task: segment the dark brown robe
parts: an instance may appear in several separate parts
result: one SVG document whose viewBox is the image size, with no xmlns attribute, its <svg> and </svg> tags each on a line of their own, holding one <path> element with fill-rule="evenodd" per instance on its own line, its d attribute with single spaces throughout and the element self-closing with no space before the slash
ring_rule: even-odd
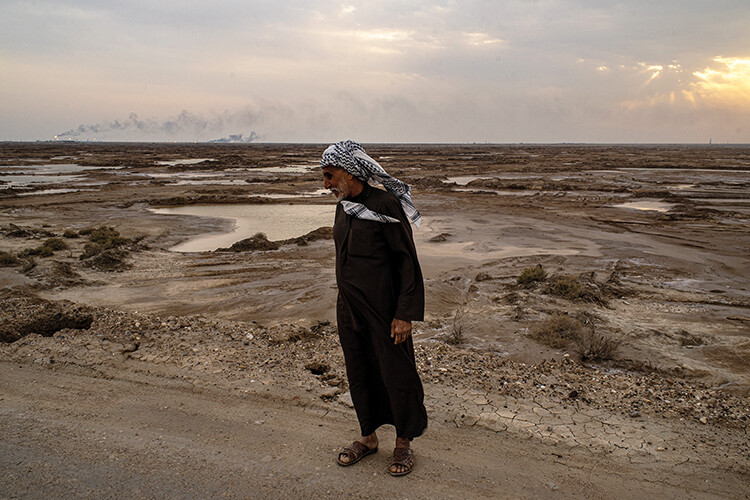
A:
<svg viewBox="0 0 750 500">
<path fill-rule="evenodd" d="M 396 427 L 397 436 L 411 439 L 421 435 L 427 425 L 423 388 L 416 368 L 412 337 L 395 346 L 390 332 L 392 320 L 422 321 L 424 313 L 424 286 L 410 225 L 398 199 L 390 193 L 365 185 L 363 192 L 350 200 L 364 205 L 371 210 L 398 219 L 401 223 L 385 223 L 355 218 L 345 213 L 340 203 L 337 207 L 334 226 L 334 237 L 336 249 L 336 275 L 338 288 L 337 313 L 339 336 L 344 354 L 351 395 L 360 424 L 362 436 L 371 435 L 380 425 L 391 424 Z"/>
</svg>

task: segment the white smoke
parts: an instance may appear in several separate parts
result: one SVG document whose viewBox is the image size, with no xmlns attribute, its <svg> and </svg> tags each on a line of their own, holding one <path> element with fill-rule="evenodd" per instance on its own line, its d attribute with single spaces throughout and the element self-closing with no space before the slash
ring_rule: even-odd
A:
<svg viewBox="0 0 750 500">
<path fill-rule="evenodd" d="M 176 117 L 160 120 L 152 118 L 143 119 L 133 112 L 125 119 L 116 119 L 110 122 L 91 124 L 83 124 L 55 135 L 56 140 L 140 141 L 206 141 L 229 142 L 255 142 L 261 137 L 253 130 L 247 130 L 258 122 L 255 113 L 245 110 L 232 113 L 214 114 L 208 118 L 183 109 Z M 238 133 L 237 129 L 245 131 Z"/>
</svg>

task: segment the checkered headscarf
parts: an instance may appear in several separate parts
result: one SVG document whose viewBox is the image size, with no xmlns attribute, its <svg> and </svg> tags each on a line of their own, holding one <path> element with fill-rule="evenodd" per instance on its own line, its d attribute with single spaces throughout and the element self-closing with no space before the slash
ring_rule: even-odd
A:
<svg viewBox="0 0 750 500">
<path fill-rule="evenodd" d="M 375 160 L 368 156 L 360 144 L 350 140 L 346 140 L 331 145 L 324 151 L 320 167 L 333 166 L 342 168 L 352 175 L 364 182 L 372 184 L 378 182 L 384 186 L 386 190 L 398 197 L 405 213 L 418 228 L 422 217 L 413 204 L 411 197 L 411 189 L 407 184 L 389 175 Z M 372 211 L 360 204 L 345 200 L 340 202 L 346 213 L 358 218 L 387 222 L 399 222 L 395 219 Z"/>
</svg>

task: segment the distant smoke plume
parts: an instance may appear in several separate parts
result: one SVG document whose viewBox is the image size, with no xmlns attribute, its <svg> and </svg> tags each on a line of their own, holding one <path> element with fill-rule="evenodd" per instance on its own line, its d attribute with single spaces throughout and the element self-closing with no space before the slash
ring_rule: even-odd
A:
<svg viewBox="0 0 750 500">
<path fill-rule="evenodd" d="M 207 141 L 213 143 L 248 143 L 253 142 L 259 139 L 259 137 L 253 130 L 248 137 L 244 137 L 243 134 L 232 134 L 226 137 L 221 138 Z"/>
<path fill-rule="evenodd" d="M 206 141 L 225 134 L 229 131 L 250 127 L 257 121 L 254 114 L 246 110 L 234 113 L 225 112 L 221 115 L 213 115 L 208 119 L 183 109 L 176 117 L 162 121 L 154 119 L 142 119 L 135 113 L 131 113 L 125 121 L 117 119 L 111 122 L 94 124 L 82 124 L 75 128 L 59 133 L 54 137 L 58 140 L 116 140 L 193 141 Z M 216 142 L 250 142 L 260 139 L 255 130 L 246 135 L 242 134 L 232 134 L 219 139 L 212 139 Z"/>
</svg>

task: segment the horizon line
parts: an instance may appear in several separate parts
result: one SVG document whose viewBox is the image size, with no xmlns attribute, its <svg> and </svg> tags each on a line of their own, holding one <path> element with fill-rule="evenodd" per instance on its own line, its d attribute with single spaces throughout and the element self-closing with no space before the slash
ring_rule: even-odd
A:
<svg viewBox="0 0 750 500">
<path fill-rule="evenodd" d="M 381 145 L 454 145 L 471 146 L 476 145 L 499 146 L 524 145 L 547 146 L 581 145 L 588 146 L 653 146 L 664 145 L 687 146 L 750 146 L 750 142 L 746 143 L 719 143 L 711 141 L 707 142 L 571 142 L 567 141 L 557 142 L 490 142 L 486 141 L 458 142 L 398 142 L 362 141 L 362 144 Z M 165 141 L 143 140 L 81 140 L 67 139 L 63 140 L 47 139 L 23 140 L 0 140 L 0 144 L 38 144 L 42 143 L 51 144 L 155 144 L 164 145 L 168 144 L 183 145 L 230 145 L 315 145 L 330 144 L 334 142 L 304 141 L 263 141 L 241 142 L 226 142 L 214 140 L 196 141 Z"/>
</svg>

